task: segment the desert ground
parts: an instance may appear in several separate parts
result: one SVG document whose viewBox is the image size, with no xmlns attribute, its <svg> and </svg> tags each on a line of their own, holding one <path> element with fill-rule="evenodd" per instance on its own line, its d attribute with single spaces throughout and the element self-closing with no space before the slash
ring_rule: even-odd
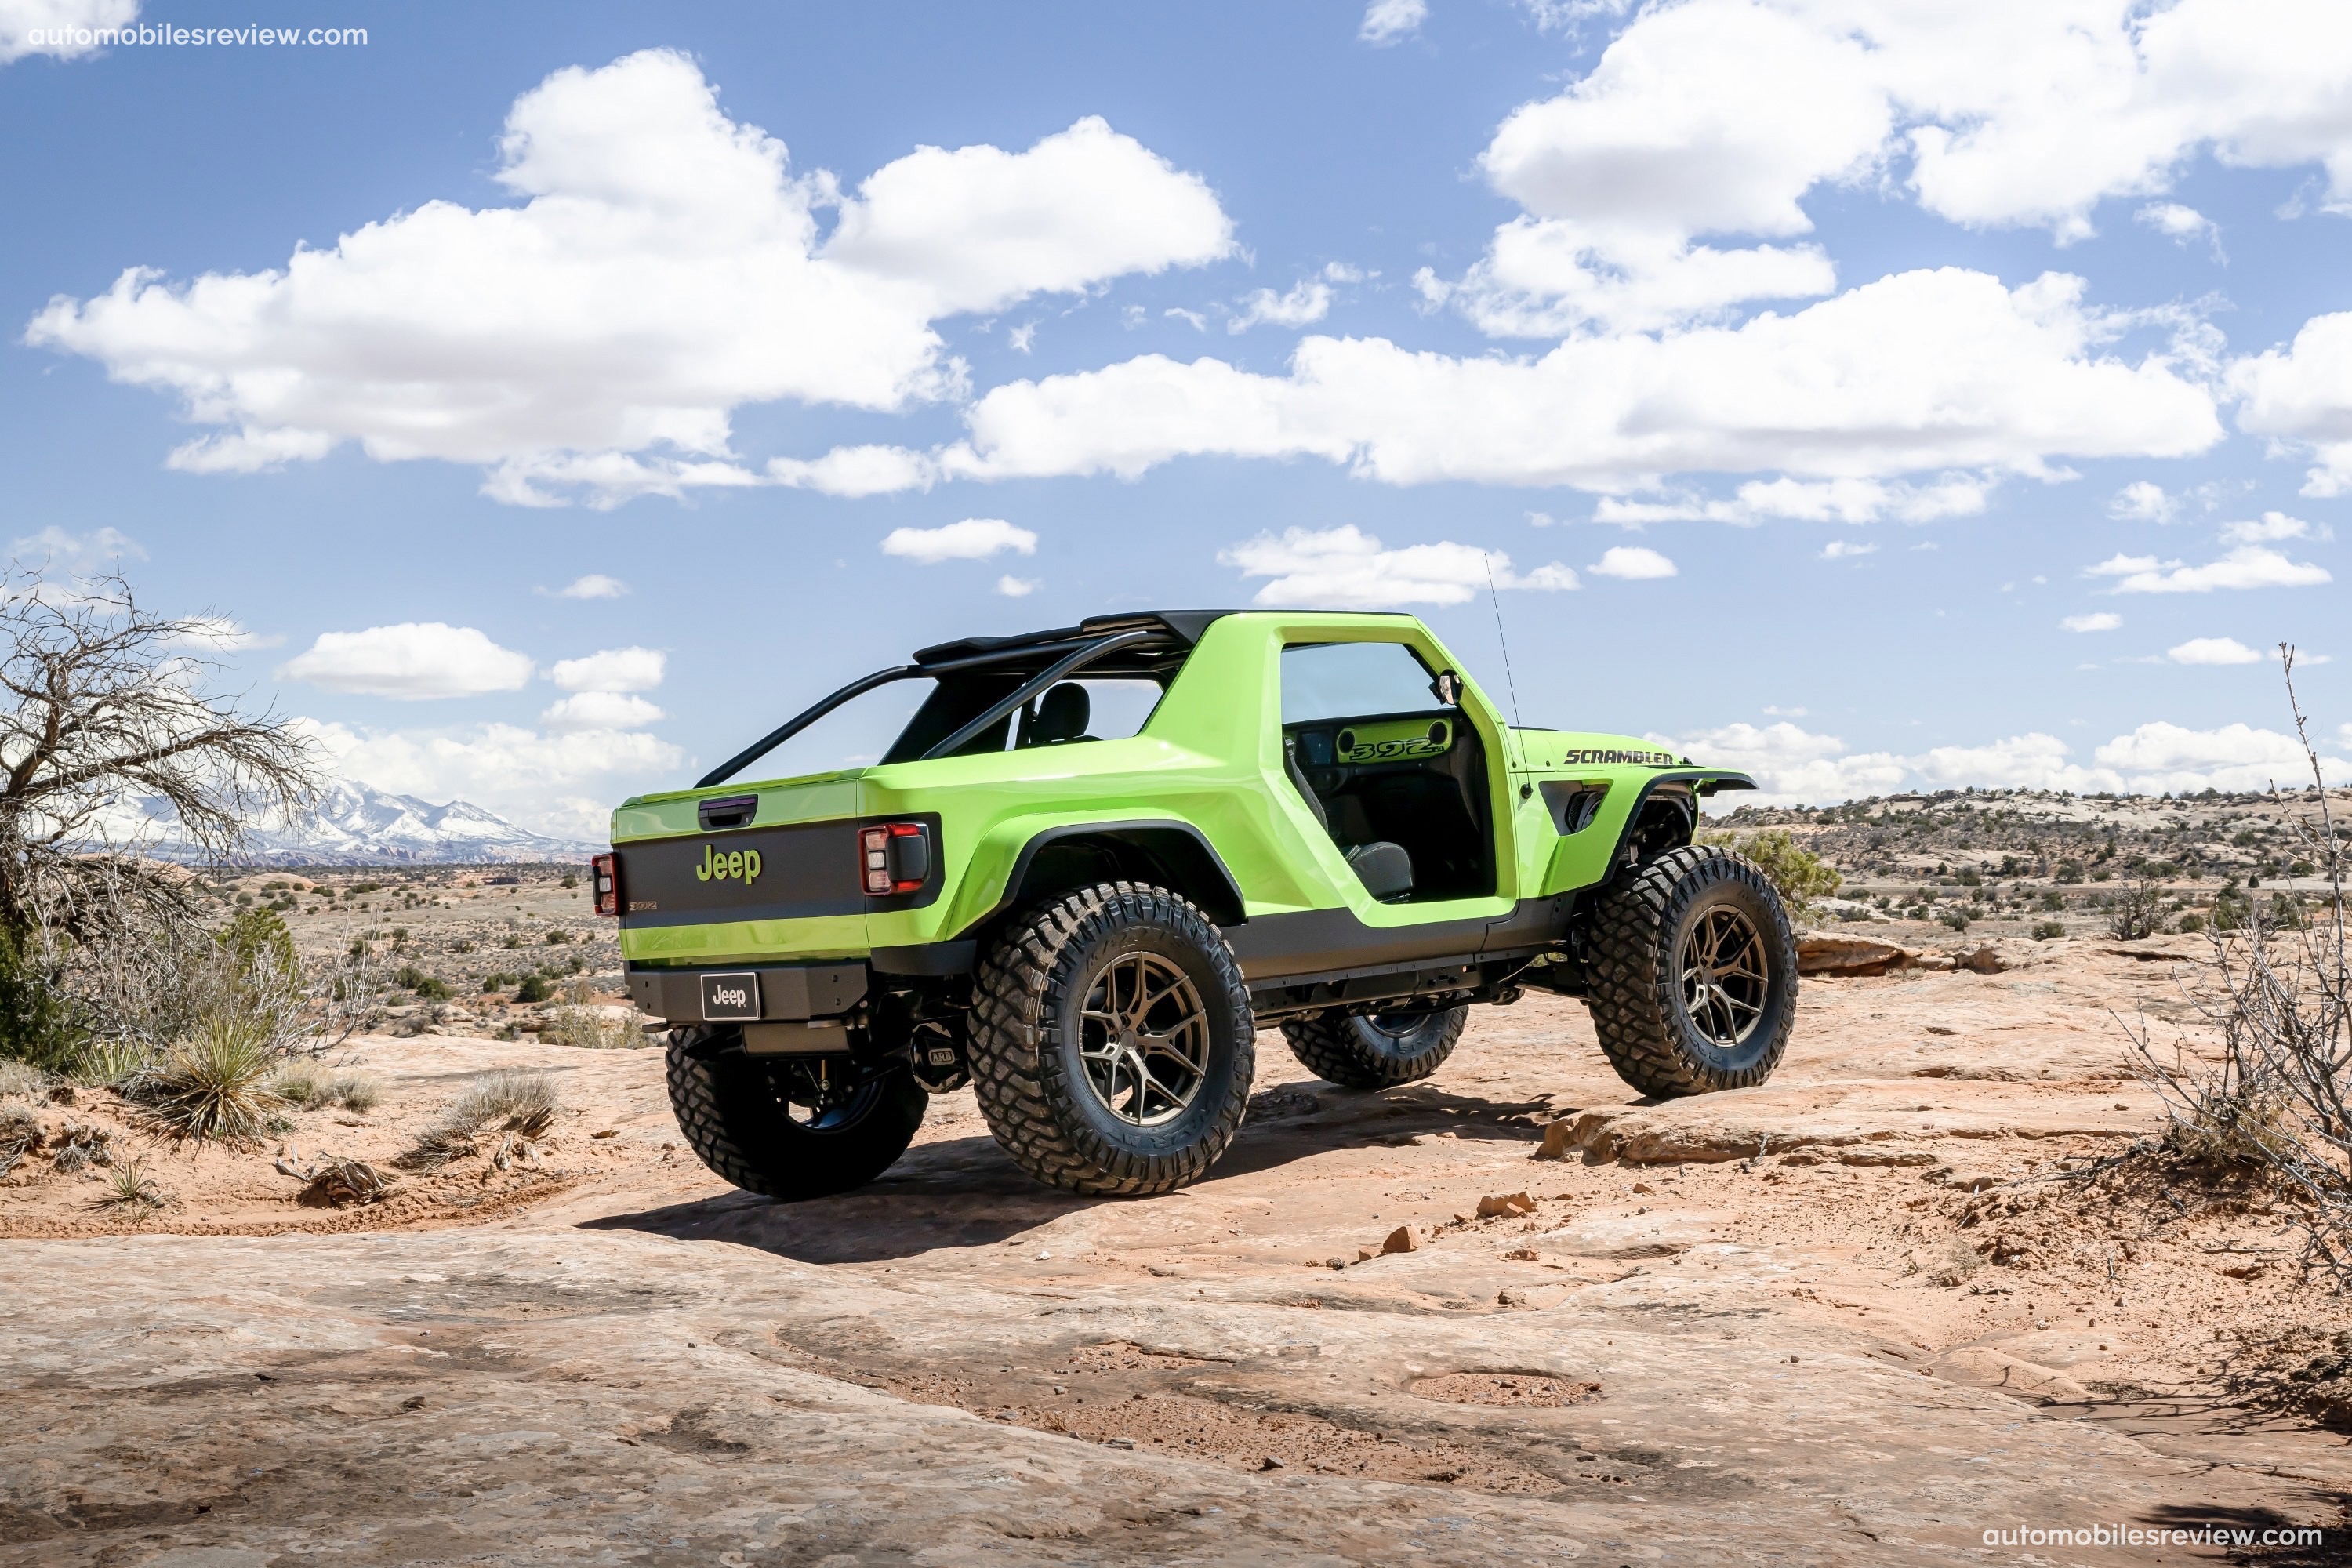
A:
<svg viewBox="0 0 2352 1568">
<path fill-rule="evenodd" d="M 562 1045 L 541 1008 L 477 994 L 423 1001 L 320 1064 L 377 1080 L 373 1106 L 290 1110 L 262 1147 L 193 1151 L 153 1140 L 107 1090 L 30 1102 L 47 1150 L 103 1142 L 116 1164 L 65 1172 L 37 1152 L 2 1178 L 0 1564 L 460 1563 L 2342 1563 L 2352 1517 L 2352 1313 L 2299 1268 L 2291 1205 L 2255 1180 L 2185 1169 L 2160 1149 L 2161 1107 L 2126 1061 L 2126 1020 L 2197 1047 L 2195 934 L 2114 940 L 2085 907 L 2057 939 L 1872 916 L 1822 926 L 1796 1031 L 1785 1066 L 1761 1088 L 1676 1102 L 1640 1101 L 1608 1070 L 1580 1004 L 1542 994 L 1477 1012 L 1459 1050 L 1431 1080 L 1379 1094 L 1334 1089 L 1260 1035 L 1256 1094 L 1240 1141 L 1206 1182 L 1158 1200 L 1086 1201 L 1031 1184 L 995 1147 L 968 1091 L 940 1098 L 909 1155 L 868 1190 L 782 1206 L 725 1187 L 684 1149 L 665 1100 L 660 1050 Z M 390 942 L 454 977 L 610 954 L 554 868 L 499 887 L 446 868 L 324 900 L 307 883 L 290 920 L 308 948 Z M 551 1074 L 562 1103 L 551 1128 L 415 1170 L 396 1162 L 482 1073 L 518 1067 Z M 2323 1528 L 2319 1546 L 1987 1544 L 1986 1531 L 2089 1529 Z M 336 1157 L 394 1173 L 377 1201 L 331 1203 L 314 1178 Z M 156 1205 L 105 1207 L 115 1170 L 138 1159 Z"/>
</svg>

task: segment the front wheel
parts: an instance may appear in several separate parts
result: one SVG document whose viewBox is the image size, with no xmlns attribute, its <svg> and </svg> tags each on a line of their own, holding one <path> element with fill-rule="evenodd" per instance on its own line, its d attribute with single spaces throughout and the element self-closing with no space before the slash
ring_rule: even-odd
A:
<svg viewBox="0 0 2352 1568">
<path fill-rule="evenodd" d="M 1356 1016 L 1327 1015 L 1285 1022 L 1281 1028 L 1294 1056 L 1316 1076 L 1343 1088 L 1370 1090 L 1394 1087 L 1429 1077 L 1450 1056 L 1464 1031 L 1469 1011 L 1466 1005 L 1415 1014 Z"/>
<path fill-rule="evenodd" d="M 1601 896 L 1591 931 L 1590 1008 L 1601 1047 L 1622 1079 L 1647 1095 L 1681 1096 L 1763 1083 L 1783 1056 L 1792 1027 L 1798 985 L 1795 944 L 1780 898 L 1766 874 L 1750 860 L 1721 847 L 1689 846 L 1660 855 Z"/>
<path fill-rule="evenodd" d="M 1143 1195 L 1169 1191 L 1202 1176 L 1225 1151 L 1240 1127 L 1254 1071 L 1254 1022 L 1238 963 L 1220 931 L 1197 906 L 1165 888 L 1110 881 L 1077 890 L 1028 913 L 991 946 L 976 978 L 971 1051 L 973 1089 L 992 1135 L 1019 1165 L 1043 1182 L 1083 1194 Z"/>
<path fill-rule="evenodd" d="M 702 1162 L 721 1178 L 744 1190 L 790 1202 L 851 1191 L 876 1179 L 903 1154 L 921 1125 L 929 1097 L 904 1069 L 856 1082 L 847 1058 L 751 1057 L 740 1049 L 739 1030 L 705 1025 L 673 1031 L 666 1062 L 670 1099 L 682 1135 Z"/>
</svg>

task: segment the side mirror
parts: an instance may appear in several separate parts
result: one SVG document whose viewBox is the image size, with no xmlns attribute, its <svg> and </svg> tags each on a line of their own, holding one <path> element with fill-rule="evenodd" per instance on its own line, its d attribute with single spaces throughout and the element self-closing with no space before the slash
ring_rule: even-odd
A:
<svg viewBox="0 0 2352 1568">
<path fill-rule="evenodd" d="M 1449 706 L 1458 706 L 1463 689 L 1461 679 L 1454 671 L 1448 669 L 1439 674 L 1432 683 L 1432 690 L 1441 702 Z"/>
</svg>

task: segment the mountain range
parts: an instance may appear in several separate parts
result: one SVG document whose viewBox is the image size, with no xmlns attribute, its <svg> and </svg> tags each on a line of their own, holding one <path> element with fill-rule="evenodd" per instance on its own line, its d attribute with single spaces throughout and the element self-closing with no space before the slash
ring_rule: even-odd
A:
<svg viewBox="0 0 2352 1568">
<path fill-rule="evenodd" d="M 401 863 L 448 863 L 577 861 L 604 849 L 604 844 L 552 837 L 528 831 L 485 809 L 460 800 L 438 805 L 357 783 L 337 782 L 322 795 L 314 817 L 304 823 L 253 831 L 238 860 L 279 865 L 373 865 Z M 148 853 L 174 858 L 184 847 L 168 805 L 157 798 L 134 804 L 147 831 L 138 835 Z"/>
</svg>

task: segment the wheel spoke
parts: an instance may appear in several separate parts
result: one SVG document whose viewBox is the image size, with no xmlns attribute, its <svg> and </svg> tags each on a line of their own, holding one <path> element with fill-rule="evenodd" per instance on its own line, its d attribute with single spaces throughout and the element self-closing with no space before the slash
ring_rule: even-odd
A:
<svg viewBox="0 0 2352 1568">
<path fill-rule="evenodd" d="M 1159 1125 L 1184 1112 L 1207 1078 L 1209 1046 L 1206 1011 L 1191 979 L 1175 963 L 1152 952 L 1129 952 L 1109 960 L 1087 987 L 1079 1014 L 1079 1055 L 1087 1084 L 1102 1105 L 1120 1120 L 1138 1126 Z"/>
<path fill-rule="evenodd" d="M 1685 1009 L 1693 1028 L 1713 1047 L 1728 1049 L 1742 1043 L 1762 1016 L 1769 992 L 1769 968 L 1761 933 L 1743 910 L 1721 906 L 1703 911 L 1685 933 L 1677 963 Z"/>
</svg>

